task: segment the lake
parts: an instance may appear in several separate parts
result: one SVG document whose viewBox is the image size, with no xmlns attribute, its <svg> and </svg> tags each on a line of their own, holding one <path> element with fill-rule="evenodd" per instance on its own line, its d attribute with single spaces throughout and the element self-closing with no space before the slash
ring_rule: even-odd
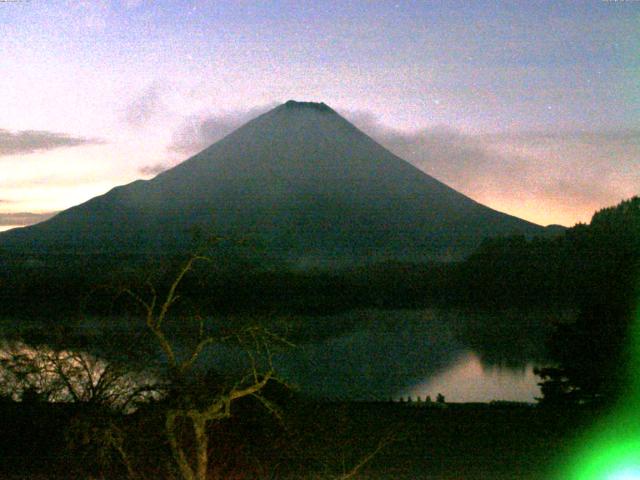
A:
<svg viewBox="0 0 640 480">
<path fill-rule="evenodd" d="M 428 396 L 435 401 L 438 392 L 445 395 L 446 400 L 452 402 L 489 402 L 497 400 L 519 402 L 535 402 L 537 397 L 541 395 L 538 383 L 541 379 L 533 373 L 534 363 L 528 364 L 521 368 L 488 366 L 483 364 L 478 355 L 468 350 L 443 371 L 419 384 L 407 389 L 400 394 L 400 398 L 416 400 L 418 396 L 422 401 Z"/>
<path fill-rule="evenodd" d="M 277 358 L 277 366 L 286 379 L 299 386 L 302 391 L 315 397 L 383 400 L 430 395 L 433 400 L 439 392 L 452 402 L 485 402 L 495 400 L 533 402 L 540 394 L 537 377 L 533 373 L 534 366 L 545 363 L 544 340 L 549 328 L 548 314 L 539 312 L 506 312 L 502 314 L 474 314 L 452 311 L 430 310 L 399 310 L 393 311 L 365 310 L 314 320 L 311 330 L 323 322 L 340 325 L 348 324 L 352 327 L 320 341 L 301 344 L 297 349 Z"/>
<path fill-rule="evenodd" d="M 315 398 L 365 400 L 393 400 L 430 396 L 433 400 L 441 392 L 449 402 L 485 402 L 496 400 L 531 402 L 540 394 L 533 366 L 545 363 L 544 339 L 548 332 L 550 313 L 511 311 L 487 313 L 449 310 L 391 310 L 361 309 L 334 315 L 286 317 L 288 333 L 295 346 L 275 355 L 274 364 L 280 377 L 299 391 Z M 229 371 L 238 368 L 241 356 L 238 349 L 217 347 L 203 355 L 202 364 Z M 133 320 L 102 319 L 78 325 L 78 332 L 108 332 L 107 337 L 117 331 L 127 337 Z M 15 331 L 15 322 L 3 322 L 4 331 Z M 284 319 L 270 319 L 275 324 Z"/>
</svg>

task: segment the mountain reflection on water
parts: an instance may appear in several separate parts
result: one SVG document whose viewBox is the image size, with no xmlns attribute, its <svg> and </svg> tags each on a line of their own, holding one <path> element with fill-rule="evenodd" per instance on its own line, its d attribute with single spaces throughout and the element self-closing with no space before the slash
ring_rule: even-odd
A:
<svg viewBox="0 0 640 480">
<path fill-rule="evenodd" d="M 540 380 L 533 372 L 534 364 L 528 364 L 521 368 L 488 366 L 482 364 L 478 356 L 472 352 L 466 352 L 442 372 L 403 392 L 400 398 L 424 399 L 428 396 L 435 401 L 438 392 L 444 394 L 447 401 L 456 402 L 489 402 L 498 400 L 503 401 L 534 402 L 536 398 L 541 396 L 538 384 Z"/>
<path fill-rule="evenodd" d="M 316 397 L 360 399 L 397 399 L 402 396 L 430 396 L 435 400 L 436 393 L 443 393 L 448 400 L 464 402 L 497 400 L 532 401 L 539 395 L 538 381 L 533 372 L 533 365 L 544 363 L 545 315 L 539 313 L 474 314 L 430 310 L 414 311 L 380 311 L 357 312 L 362 319 L 350 330 L 317 342 L 304 344 L 277 359 L 278 368 L 287 380 L 298 385 L 302 391 Z"/>
<path fill-rule="evenodd" d="M 424 399 L 428 394 L 434 400 L 438 393 L 443 393 L 448 401 L 466 402 L 499 400 L 532 401 L 539 395 L 536 378 L 532 371 L 534 365 L 544 363 L 544 339 L 548 332 L 548 313 L 532 312 L 473 313 L 450 310 L 389 310 L 363 309 L 332 315 L 288 318 L 290 339 L 296 346 L 276 354 L 273 361 L 280 377 L 302 393 L 315 398 L 366 400 L 385 400 L 419 396 Z M 201 356 L 201 366 L 231 373 L 241 368 L 247 358 L 239 349 L 226 346 L 215 346 Z M 110 319 L 101 323 L 96 320 L 82 325 L 79 330 L 98 332 L 102 338 L 133 338 L 132 320 Z M 100 357 L 106 352 L 92 351 L 91 342 L 85 342 L 83 348 Z"/>
</svg>

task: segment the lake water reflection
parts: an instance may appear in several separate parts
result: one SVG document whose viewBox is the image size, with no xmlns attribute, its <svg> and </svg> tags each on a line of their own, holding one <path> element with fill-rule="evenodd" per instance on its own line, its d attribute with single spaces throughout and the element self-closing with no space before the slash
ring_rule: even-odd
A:
<svg viewBox="0 0 640 480">
<path fill-rule="evenodd" d="M 387 310 L 367 309 L 326 316 L 297 317 L 290 326 L 296 347 L 278 354 L 273 360 L 279 375 L 290 385 L 297 386 L 300 392 L 316 398 L 367 400 L 385 400 L 419 396 L 424 399 L 428 394 L 433 400 L 439 392 L 452 402 L 481 402 L 500 400 L 532 402 L 539 394 L 538 379 L 533 373 L 533 365 L 544 363 L 542 346 L 545 335 L 545 316 L 538 313 L 509 312 L 502 314 L 486 314 L 444 310 Z M 246 355 L 234 348 L 216 347 L 201 357 L 203 366 L 229 372 L 237 370 L 246 359 Z M 125 342 L 134 320 L 111 319 L 103 322 L 91 321 L 76 328 L 87 331 L 94 330 L 108 339 L 119 332 Z M 92 341 L 84 344 L 91 350 Z"/>
<path fill-rule="evenodd" d="M 462 355 L 444 371 L 401 393 L 400 397 L 415 399 L 419 396 L 423 401 L 428 395 L 435 401 L 437 393 L 442 393 L 449 402 L 490 402 L 495 400 L 525 402 L 535 402 L 535 398 L 540 396 L 540 389 L 537 384 L 540 380 L 533 372 L 534 364 L 528 364 L 519 369 L 515 368 L 488 366 L 483 365 L 478 356 L 472 352 L 467 352 Z"/>
<path fill-rule="evenodd" d="M 542 322 L 538 316 L 517 315 L 517 320 L 494 315 L 469 317 L 465 314 L 430 310 L 417 311 L 375 311 L 357 312 L 361 318 L 352 329 L 320 341 L 301 345 L 299 349 L 280 357 L 277 363 L 285 378 L 300 387 L 302 391 L 316 397 L 364 399 L 394 399 L 430 395 L 434 400 L 437 393 L 443 393 L 448 401 L 463 402 L 483 402 L 498 400 L 533 402 L 540 394 L 537 377 L 533 373 L 534 364 L 544 363 L 542 351 L 544 332 L 540 326 Z M 327 321 L 340 323 L 339 317 Z"/>
</svg>

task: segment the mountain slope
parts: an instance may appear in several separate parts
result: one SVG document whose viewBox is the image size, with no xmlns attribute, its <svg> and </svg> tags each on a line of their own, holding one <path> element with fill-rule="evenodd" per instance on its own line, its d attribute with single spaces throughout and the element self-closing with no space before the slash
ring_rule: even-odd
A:
<svg viewBox="0 0 640 480">
<path fill-rule="evenodd" d="M 541 227 L 483 206 L 422 172 L 382 147 L 324 104 L 290 101 L 253 120 L 190 159 L 148 181 L 136 181 L 62 212 L 46 222 L 0 234 L 0 247 L 23 251 L 65 251 L 87 253 L 176 251 L 188 243 L 190 226 L 206 225 L 216 233 L 234 238 L 256 238 L 272 254 L 299 265 L 312 265 L 387 260 L 422 260 L 438 258 L 458 258 L 470 252 L 484 237 L 517 233 L 529 235 L 543 233 Z"/>
</svg>

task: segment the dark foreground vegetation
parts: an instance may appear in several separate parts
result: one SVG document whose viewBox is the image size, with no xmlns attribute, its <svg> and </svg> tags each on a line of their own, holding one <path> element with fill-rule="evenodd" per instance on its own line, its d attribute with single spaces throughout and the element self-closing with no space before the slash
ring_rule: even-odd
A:
<svg viewBox="0 0 640 480">
<path fill-rule="evenodd" d="M 401 403 L 328 403 L 307 401 L 289 397 L 279 419 L 249 400 L 238 404 L 233 417 L 209 429 L 211 461 L 206 478 L 211 479 L 347 479 L 547 479 L 568 454 L 567 448 L 575 434 L 586 426 L 594 413 L 589 407 L 568 410 L 543 408 L 516 404 L 450 404 L 435 406 Z M 171 453 L 164 436 L 164 419 L 157 405 L 126 416 L 70 404 L 26 403 L 2 403 L 0 407 L 3 419 L 1 478 L 58 478 L 63 479 L 105 478 L 181 478 L 171 462 Z"/>
<path fill-rule="evenodd" d="M 591 225 L 578 225 L 553 238 L 507 238 L 487 241 L 465 262 L 450 264 L 364 266 L 338 272 L 300 272 L 262 264 L 227 250 L 201 250 L 185 259 L 176 257 L 69 258 L 0 256 L 2 266 L 0 316 L 7 318 L 43 318 L 51 328 L 47 334 L 32 338 L 15 337 L 4 345 L 0 383 L 5 399 L 0 405 L 4 425 L 0 451 L 3 471 L 29 477 L 40 474 L 65 478 L 171 478 L 189 480 L 248 478 L 549 478 L 550 469 L 561 459 L 568 440 L 599 412 L 629 394 L 630 328 L 637 300 L 640 265 L 640 197 L 594 214 Z M 539 369 L 543 396 L 540 405 L 421 405 L 401 403 L 323 403 L 302 398 L 280 380 L 271 362 L 273 352 L 291 347 L 291 340 L 262 320 L 274 314 L 327 313 L 365 306 L 384 308 L 439 306 L 498 311 L 508 308 L 571 308 L 578 312 L 570 323 L 559 317 L 548 340 L 553 366 Z M 119 315 L 140 322 L 141 328 L 130 338 L 110 337 L 99 349 L 80 336 L 73 340 L 56 326 L 60 320 L 88 315 Z M 234 347 L 243 355 L 237 372 L 220 372 L 211 364 L 203 365 L 203 352 L 214 346 Z M 213 313 L 222 323 L 209 324 Z"/>
</svg>

